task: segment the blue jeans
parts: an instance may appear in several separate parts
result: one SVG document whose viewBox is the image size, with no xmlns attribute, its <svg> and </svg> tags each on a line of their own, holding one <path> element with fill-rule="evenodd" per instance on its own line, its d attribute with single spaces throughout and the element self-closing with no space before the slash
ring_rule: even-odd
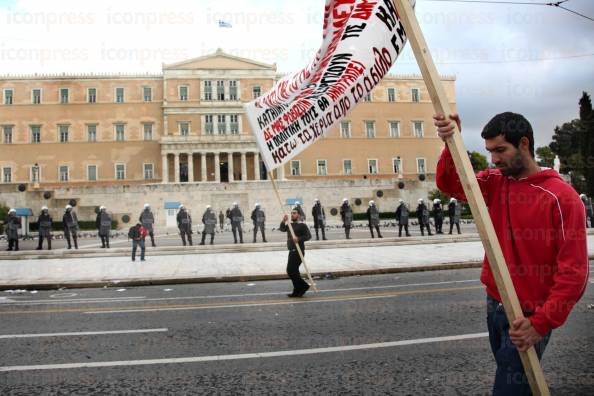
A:
<svg viewBox="0 0 594 396">
<path fill-rule="evenodd" d="M 509 330 L 510 326 L 505 314 L 503 304 L 487 295 L 487 321 L 490 344 L 497 366 L 493 388 L 493 396 L 517 396 L 532 395 L 530 387 L 518 352 L 509 335 Z M 538 343 L 534 345 L 537 355 L 540 361 L 552 332 L 548 332 Z"/>
<path fill-rule="evenodd" d="M 134 261 L 136 255 L 137 247 L 140 246 L 141 252 L 141 260 L 144 261 L 145 257 L 145 240 L 133 240 L 132 257 L 132 261 Z"/>
</svg>

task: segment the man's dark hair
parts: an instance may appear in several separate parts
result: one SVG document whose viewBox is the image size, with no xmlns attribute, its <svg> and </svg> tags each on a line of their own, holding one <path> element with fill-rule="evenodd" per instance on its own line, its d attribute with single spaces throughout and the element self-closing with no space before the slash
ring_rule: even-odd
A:
<svg viewBox="0 0 594 396">
<path fill-rule="evenodd" d="M 534 141 L 533 130 L 530 123 L 523 115 L 510 112 L 505 112 L 496 115 L 486 124 L 480 136 L 484 139 L 491 139 L 503 134 L 506 141 L 510 143 L 515 147 L 518 148 L 522 137 L 527 137 L 529 141 L 529 150 L 532 157 L 534 158 Z"/>
</svg>

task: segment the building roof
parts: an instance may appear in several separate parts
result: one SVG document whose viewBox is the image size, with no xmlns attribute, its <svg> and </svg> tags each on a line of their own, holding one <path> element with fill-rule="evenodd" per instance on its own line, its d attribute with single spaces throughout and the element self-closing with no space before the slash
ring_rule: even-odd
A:
<svg viewBox="0 0 594 396">
<path fill-rule="evenodd" d="M 177 70 L 200 69 L 240 69 L 263 70 L 271 70 L 276 71 L 276 64 L 268 64 L 259 62 L 246 58 L 244 58 L 228 54 L 219 48 L 215 53 L 179 62 L 166 65 L 163 65 L 163 70 Z"/>
</svg>

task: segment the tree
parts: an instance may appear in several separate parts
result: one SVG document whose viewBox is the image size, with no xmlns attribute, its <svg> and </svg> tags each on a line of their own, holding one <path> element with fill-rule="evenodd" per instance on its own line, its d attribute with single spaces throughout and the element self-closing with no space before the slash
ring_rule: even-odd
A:
<svg viewBox="0 0 594 396">
<path fill-rule="evenodd" d="M 579 102 L 580 108 L 579 114 L 582 127 L 582 133 L 580 145 L 582 159 L 584 183 L 585 185 L 583 191 L 590 196 L 594 196 L 594 112 L 592 108 L 592 103 L 589 95 L 584 91 Z"/>
<path fill-rule="evenodd" d="M 540 147 L 535 150 L 536 154 L 538 157 L 538 165 L 542 167 L 554 168 L 554 164 L 555 154 L 550 147 L 546 146 L 542 147 Z"/>
<path fill-rule="evenodd" d="M 484 170 L 488 168 L 488 162 L 486 157 L 478 152 L 474 151 L 470 152 L 467 152 L 469 156 L 470 161 L 474 171 L 477 172 Z"/>
</svg>

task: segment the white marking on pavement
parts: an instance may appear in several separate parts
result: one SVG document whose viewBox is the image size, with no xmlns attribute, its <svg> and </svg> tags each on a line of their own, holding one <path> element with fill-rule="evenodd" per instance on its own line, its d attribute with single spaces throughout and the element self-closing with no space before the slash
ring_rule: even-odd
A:
<svg viewBox="0 0 594 396">
<path fill-rule="evenodd" d="M 133 301 L 136 300 L 144 299 L 147 297 L 141 296 L 136 297 L 131 297 L 97 298 L 76 299 L 68 300 L 10 300 L 12 301 L 11 305 L 47 305 L 70 304 L 102 303 L 121 302 Z"/>
<path fill-rule="evenodd" d="M 73 297 L 77 296 L 77 293 L 56 293 L 58 294 L 53 294 L 48 297 L 52 298 L 64 298 Z"/>
<path fill-rule="evenodd" d="M 157 328 L 155 329 L 149 329 L 127 330 L 105 331 L 74 332 L 54 333 L 23 334 L 0 335 L 0 339 L 30 338 L 47 337 L 63 337 L 78 336 L 99 335 L 122 334 L 150 333 L 159 332 L 167 332 L 169 328 Z"/>
<path fill-rule="evenodd" d="M 461 335 L 426 338 L 398 341 L 355 345 L 279 351 L 254 353 L 222 355 L 189 357 L 139 360 L 93 362 L 38 365 L 20 366 L 6 366 L 0 367 L 0 372 L 65 369 L 131 366 L 163 364 L 198 363 L 204 362 L 267 358 L 307 355 L 375 349 L 443 342 L 458 341 L 488 337 L 488 333 L 473 333 Z"/>
</svg>

